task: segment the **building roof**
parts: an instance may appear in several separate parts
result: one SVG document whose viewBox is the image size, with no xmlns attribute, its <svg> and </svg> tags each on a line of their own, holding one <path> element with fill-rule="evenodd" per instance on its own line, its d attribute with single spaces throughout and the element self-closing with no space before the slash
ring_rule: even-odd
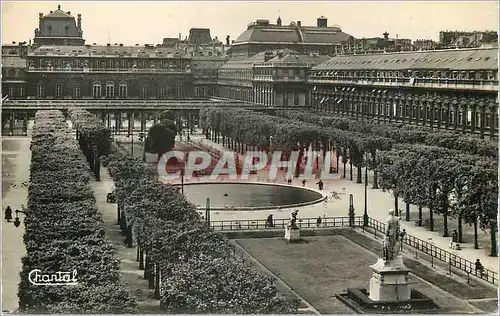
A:
<svg viewBox="0 0 500 316">
<path fill-rule="evenodd" d="M 336 28 L 329 27 L 327 28 L 313 27 L 307 26 L 305 27 L 301 27 L 304 40 L 302 40 L 306 43 L 325 43 L 340 44 L 348 39 L 352 36 L 339 30 L 337 32 Z"/>
<path fill-rule="evenodd" d="M 249 25 L 247 30 L 245 31 L 238 37 L 233 45 L 237 45 L 241 43 L 277 42 L 284 43 L 297 43 L 320 44 L 341 44 L 342 41 L 346 41 L 350 36 L 349 34 L 342 32 L 340 28 L 334 27 L 298 26 L 294 21 L 289 25 L 272 25 L 265 23 L 256 22 L 256 23 Z"/>
<path fill-rule="evenodd" d="M 228 60 L 228 62 L 223 65 L 220 69 L 248 69 L 252 68 L 254 64 L 263 63 L 266 61 L 266 56 L 276 56 L 279 51 L 286 55 L 292 53 L 298 54 L 297 52 L 289 49 L 284 49 L 282 50 L 277 50 L 267 51 L 261 52 L 255 55 L 250 57 L 240 56 L 234 57 Z"/>
<path fill-rule="evenodd" d="M 27 66 L 27 60 L 19 57 L 20 56 L 2 56 L 2 67 L 5 68 L 26 68 Z"/>
<path fill-rule="evenodd" d="M 186 50 L 180 50 L 171 47 L 139 46 L 125 46 L 113 45 L 109 46 L 97 45 L 86 45 L 84 46 L 42 46 L 34 50 L 29 56 L 80 56 L 84 57 L 87 56 L 107 56 L 111 57 L 113 56 L 136 57 L 157 57 L 161 58 L 170 57 L 188 57 Z"/>
<path fill-rule="evenodd" d="M 74 17 L 67 13 L 62 11 L 63 10 L 57 10 L 44 16 L 44 18 L 63 18 L 68 19 L 74 18 Z"/>
<path fill-rule="evenodd" d="M 380 69 L 385 70 L 420 69 L 480 70 L 498 70 L 498 48 L 488 48 L 486 49 L 462 49 L 431 51 L 408 52 L 367 55 L 360 55 L 338 56 L 332 58 L 318 66 L 314 67 L 315 70 L 347 70 Z"/>
<path fill-rule="evenodd" d="M 312 67 L 316 65 L 319 65 L 324 62 L 330 58 L 329 56 L 321 55 L 301 55 L 292 51 L 282 55 L 280 54 L 272 58 L 267 61 L 263 64 L 298 64 L 307 65 L 308 67 Z"/>
</svg>

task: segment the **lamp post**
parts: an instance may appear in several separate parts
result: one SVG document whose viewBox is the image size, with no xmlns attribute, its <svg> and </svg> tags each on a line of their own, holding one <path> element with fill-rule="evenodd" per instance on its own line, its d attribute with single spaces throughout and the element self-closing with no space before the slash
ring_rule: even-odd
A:
<svg viewBox="0 0 500 316">
<path fill-rule="evenodd" d="M 185 166 L 184 161 L 181 165 L 181 193 L 184 194 L 184 178 L 185 170 Z"/>
<path fill-rule="evenodd" d="M 349 218 L 349 223 L 350 227 L 353 227 L 354 225 L 354 211 L 353 196 L 351 193 L 349 196 L 349 214 L 348 212 Z"/>
<path fill-rule="evenodd" d="M 20 221 L 18 213 L 21 213 L 25 215 L 26 216 L 28 216 L 25 212 L 17 210 L 15 211 L 16 215 L 14 222 L 15 227 L 19 227 L 21 223 L 21 221 Z"/>
<path fill-rule="evenodd" d="M 146 162 L 146 154 L 145 156 L 146 150 L 146 141 L 144 132 L 140 132 L 139 135 L 139 141 L 142 141 L 143 143 L 143 150 L 142 161 L 145 162 Z"/>
<path fill-rule="evenodd" d="M 210 198 L 207 198 L 206 201 L 206 206 L 205 217 L 208 227 L 210 227 Z"/>
<path fill-rule="evenodd" d="M 368 153 L 366 153 L 365 162 L 365 176 L 364 195 L 364 206 L 363 225 L 364 227 L 368 226 L 368 222 L 367 203 L 367 197 L 368 177 L 368 161 L 367 156 L 368 158 Z"/>
<path fill-rule="evenodd" d="M 223 195 L 224 199 L 224 209 L 226 209 L 227 208 L 226 203 L 226 198 L 230 195 L 228 193 L 224 193 Z"/>
</svg>

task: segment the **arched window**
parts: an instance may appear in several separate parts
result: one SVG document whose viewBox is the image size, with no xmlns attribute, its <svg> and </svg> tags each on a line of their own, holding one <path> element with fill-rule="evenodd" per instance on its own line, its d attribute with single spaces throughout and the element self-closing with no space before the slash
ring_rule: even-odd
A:
<svg viewBox="0 0 500 316">
<path fill-rule="evenodd" d="M 115 91 L 115 87 L 113 82 L 109 81 L 106 84 L 106 98 L 114 98 Z"/>
<path fill-rule="evenodd" d="M 96 98 L 101 98 L 101 83 L 99 82 L 94 82 L 93 87 L 93 97 Z"/>
<path fill-rule="evenodd" d="M 127 83 L 122 81 L 122 82 L 119 83 L 119 97 L 122 98 L 127 98 Z"/>
</svg>

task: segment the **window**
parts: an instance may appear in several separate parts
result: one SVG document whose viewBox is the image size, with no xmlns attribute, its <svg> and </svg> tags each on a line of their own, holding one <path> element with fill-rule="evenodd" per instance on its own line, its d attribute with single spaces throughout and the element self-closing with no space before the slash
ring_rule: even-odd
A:
<svg viewBox="0 0 500 316">
<path fill-rule="evenodd" d="M 93 85 L 93 97 L 96 98 L 101 98 L 101 83 L 99 82 L 95 82 Z"/>
<path fill-rule="evenodd" d="M 162 86 L 159 86 L 159 98 L 164 99 L 168 98 L 168 87 L 164 85 L 160 85 Z M 198 92 L 197 96 L 199 96 L 199 89 L 197 86 L 196 89 Z"/>
<path fill-rule="evenodd" d="M 42 84 L 38 84 L 37 87 L 37 98 L 43 98 L 44 96 L 44 85 Z"/>
<path fill-rule="evenodd" d="M 127 83 L 122 81 L 122 82 L 119 83 L 119 97 L 122 98 L 127 98 Z"/>
<path fill-rule="evenodd" d="M 61 98 L 62 96 L 62 85 L 58 83 L 57 85 L 56 83 L 55 90 L 55 97 L 57 98 Z"/>
<path fill-rule="evenodd" d="M 106 83 L 106 98 L 114 98 L 115 91 L 115 87 L 113 82 L 110 81 Z"/>
<path fill-rule="evenodd" d="M 149 98 L 149 86 L 145 85 L 142 85 L 140 88 L 140 96 L 142 99 L 146 99 Z"/>
<path fill-rule="evenodd" d="M 74 90 L 74 98 L 77 99 L 81 98 L 81 89 L 79 85 L 75 85 Z"/>
</svg>

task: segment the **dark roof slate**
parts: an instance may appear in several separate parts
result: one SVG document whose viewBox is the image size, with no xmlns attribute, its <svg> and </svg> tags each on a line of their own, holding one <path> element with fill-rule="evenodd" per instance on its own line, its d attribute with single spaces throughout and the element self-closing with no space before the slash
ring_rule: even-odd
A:
<svg viewBox="0 0 500 316">
<path fill-rule="evenodd" d="M 498 48 L 489 48 L 487 49 L 459 49 L 435 51 L 427 51 L 362 55 L 336 56 L 317 66 L 313 69 L 322 70 L 365 70 L 363 69 L 386 70 L 419 69 L 438 69 L 461 70 L 498 70 Z"/>
</svg>

